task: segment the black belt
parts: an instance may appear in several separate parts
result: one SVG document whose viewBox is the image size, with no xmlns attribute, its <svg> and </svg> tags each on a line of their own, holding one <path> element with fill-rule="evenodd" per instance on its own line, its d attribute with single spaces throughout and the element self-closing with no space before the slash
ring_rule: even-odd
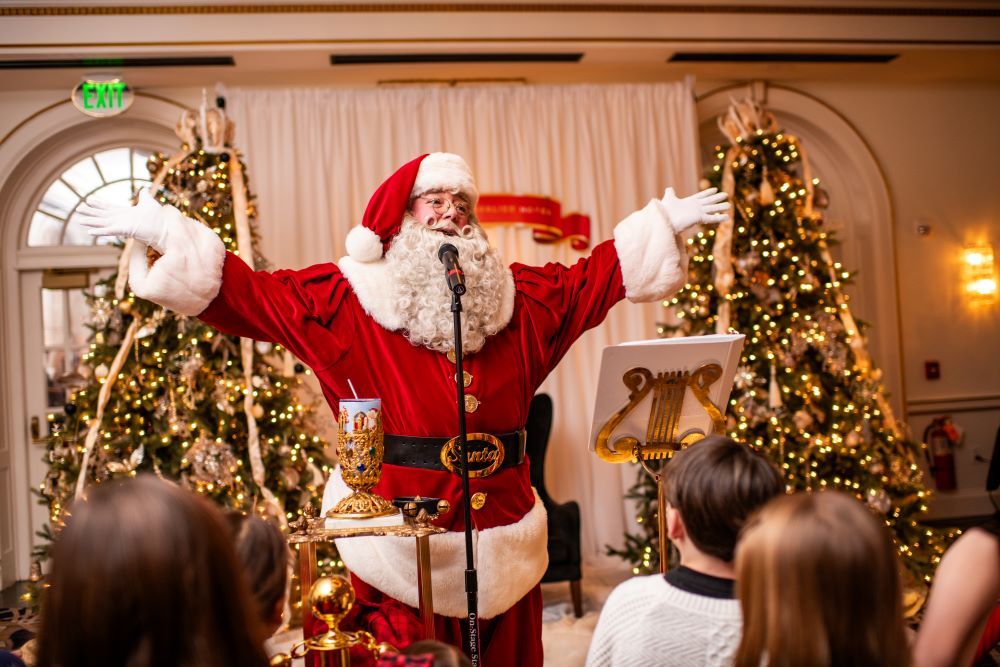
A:
<svg viewBox="0 0 1000 667">
<path fill-rule="evenodd" d="M 461 473 L 461 460 L 458 438 L 434 437 L 421 437 L 384 434 L 384 463 L 401 466 Z M 524 461 L 526 435 L 524 430 L 497 435 L 482 433 L 469 433 L 467 437 L 470 477 L 485 477 L 500 469 L 518 465 Z"/>
</svg>

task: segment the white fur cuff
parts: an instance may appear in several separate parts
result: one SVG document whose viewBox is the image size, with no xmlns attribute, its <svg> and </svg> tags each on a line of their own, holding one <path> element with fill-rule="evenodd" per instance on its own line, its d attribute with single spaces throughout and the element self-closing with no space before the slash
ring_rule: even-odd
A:
<svg viewBox="0 0 1000 667">
<path fill-rule="evenodd" d="M 511 608 L 539 582 L 548 566 L 547 541 L 547 514 L 536 492 L 534 507 L 516 523 L 474 532 L 475 561 L 478 572 L 479 593 L 478 598 L 480 616 L 485 619 L 494 618 Z M 419 606 L 417 583 L 416 545 L 414 538 L 392 537 L 356 537 L 335 540 L 338 552 L 350 571 L 364 581 L 390 596 L 414 608 Z M 464 532 L 449 532 L 430 536 L 432 596 L 435 614 L 459 618 L 467 617 L 468 607 L 463 583 L 466 564 Z M 341 477 L 339 467 L 330 474 L 323 502 L 323 514 L 349 492 Z"/>
<path fill-rule="evenodd" d="M 645 207 L 631 214 L 614 228 L 614 243 L 619 258 L 627 298 L 634 302 L 649 302 L 659 300 L 671 295 L 685 283 L 687 272 L 687 262 L 680 237 L 675 234 L 673 228 L 656 200 L 651 200 Z"/>
<path fill-rule="evenodd" d="M 225 247 L 221 239 L 210 229 L 196 221 L 186 217 L 176 208 L 167 206 L 164 211 L 167 230 L 163 254 L 150 268 L 147 264 L 146 245 L 137 241 L 133 244 L 129 268 L 129 281 L 132 291 L 138 296 L 181 314 L 195 316 L 204 311 L 217 295 L 221 286 L 223 266 L 225 259 Z"/>
</svg>

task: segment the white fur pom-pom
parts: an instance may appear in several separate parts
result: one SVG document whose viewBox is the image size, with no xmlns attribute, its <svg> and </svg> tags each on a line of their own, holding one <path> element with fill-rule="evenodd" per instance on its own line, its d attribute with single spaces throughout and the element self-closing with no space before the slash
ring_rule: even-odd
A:
<svg viewBox="0 0 1000 667">
<path fill-rule="evenodd" d="M 379 260 L 382 256 L 383 249 L 381 240 L 374 232 L 362 225 L 358 225 L 351 229 L 346 238 L 345 244 L 348 255 L 356 261 L 366 263 Z"/>
</svg>

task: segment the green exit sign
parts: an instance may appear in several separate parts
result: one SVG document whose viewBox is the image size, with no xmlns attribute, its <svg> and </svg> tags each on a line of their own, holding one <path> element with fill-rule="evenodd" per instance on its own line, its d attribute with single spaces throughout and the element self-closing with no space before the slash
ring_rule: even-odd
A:
<svg viewBox="0 0 1000 667">
<path fill-rule="evenodd" d="M 130 107 L 134 99 L 134 94 L 130 86 L 119 78 L 103 80 L 86 79 L 77 84 L 71 95 L 72 102 L 76 108 L 85 114 L 96 117 L 109 117 L 122 113 Z"/>
</svg>

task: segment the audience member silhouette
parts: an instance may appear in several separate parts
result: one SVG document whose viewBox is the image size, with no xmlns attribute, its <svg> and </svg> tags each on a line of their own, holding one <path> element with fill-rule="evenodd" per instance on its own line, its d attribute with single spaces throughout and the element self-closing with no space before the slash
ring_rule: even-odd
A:
<svg viewBox="0 0 1000 667">
<path fill-rule="evenodd" d="M 261 628 L 242 578 L 226 522 L 219 511 L 193 493 L 151 476 L 108 482 L 91 489 L 88 498 L 74 503 L 69 519 L 55 540 L 50 583 L 43 603 L 37 666 L 42 667 L 177 667 L 181 665 L 238 665 L 248 667 L 267 665 Z"/>
<path fill-rule="evenodd" d="M 899 563 L 887 529 L 861 502 L 845 494 L 829 491 L 795 494 L 774 499 L 748 522 L 738 545 L 736 557 L 737 589 L 744 620 L 743 634 L 736 656 L 735 667 L 908 667 L 911 661 L 903 624 Z"/>
<path fill-rule="evenodd" d="M 971 666 L 977 658 L 977 648 L 991 612 L 995 612 L 1000 596 L 1000 521 L 995 517 L 986 524 L 967 531 L 948 549 L 936 571 L 926 610 L 914 647 L 914 663 L 920 667 Z M 987 652 L 992 646 L 986 641 L 982 652 Z M 996 643 L 995 631 L 991 642 Z"/>
<path fill-rule="evenodd" d="M 741 633 L 740 607 L 734 595 L 734 551 L 741 528 L 752 512 L 785 490 L 778 470 L 761 455 L 725 436 L 710 435 L 673 456 L 664 473 L 666 533 L 680 555 L 680 564 L 663 575 L 636 577 L 621 584 L 610 595 L 600 617 L 588 653 L 586 667 L 643 667 L 654 664 L 663 667 L 730 667 Z"/>
<path fill-rule="evenodd" d="M 290 554 L 285 538 L 277 526 L 258 517 L 234 512 L 226 516 L 233 533 L 236 554 L 241 566 L 258 616 L 263 626 L 265 636 L 270 637 L 281 626 L 287 595 Z"/>
</svg>

